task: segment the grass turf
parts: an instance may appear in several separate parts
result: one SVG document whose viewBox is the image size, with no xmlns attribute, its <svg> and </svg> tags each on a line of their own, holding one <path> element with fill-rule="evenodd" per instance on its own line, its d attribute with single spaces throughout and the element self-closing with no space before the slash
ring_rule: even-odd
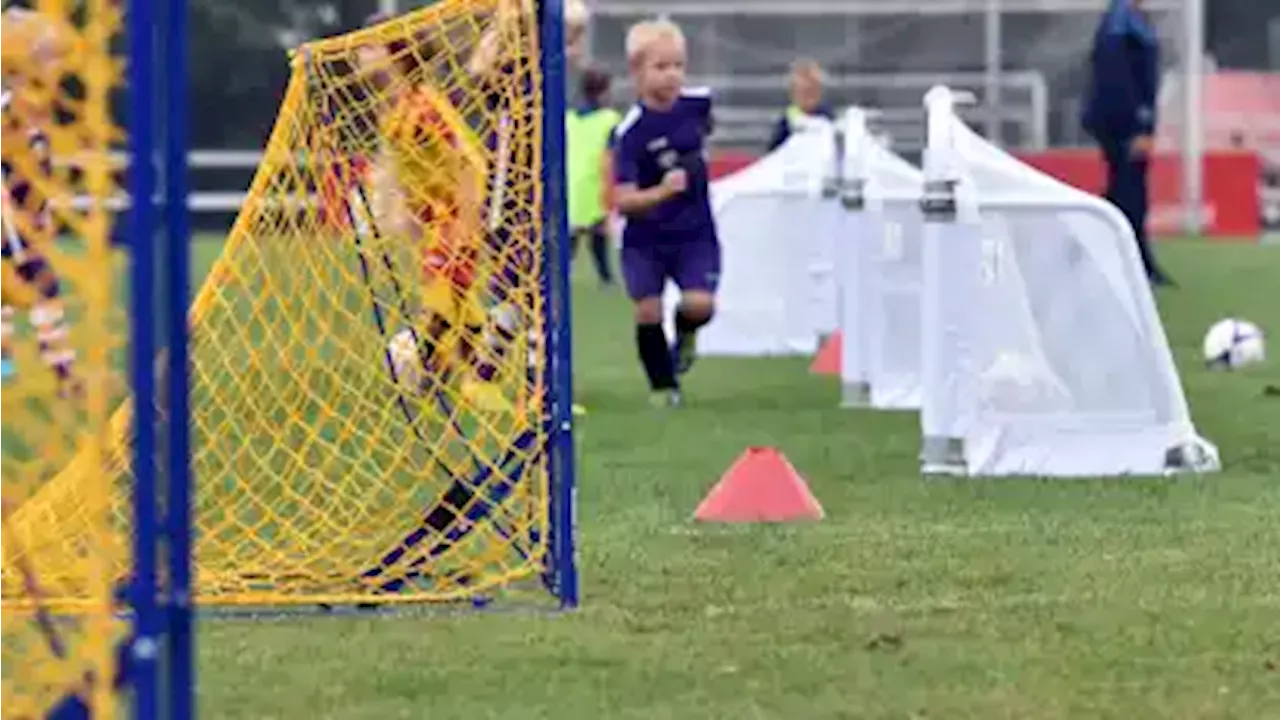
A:
<svg viewBox="0 0 1280 720">
<path fill-rule="evenodd" d="M 1280 705 L 1280 399 L 1261 398 L 1263 384 L 1280 381 L 1277 364 L 1247 374 L 1208 373 L 1197 363 L 1200 334 L 1215 318 L 1235 314 L 1280 329 L 1280 252 L 1262 247 L 1184 242 L 1161 248 L 1182 287 L 1160 294 L 1162 310 L 1199 429 L 1220 446 L 1227 471 L 1204 478 L 1080 481 L 1012 480 L 924 481 L 916 474 L 916 416 L 840 411 L 834 381 L 808 376 L 805 360 L 703 360 L 688 380 L 689 406 L 673 412 L 650 411 L 633 355 L 626 302 L 583 279 L 576 287 L 577 395 L 591 412 L 581 425 L 579 518 L 584 607 L 569 614 L 482 613 L 432 617 L 209 620 L 200 627 L 200 703 L 204 716 L 222 718 L 961 718 L 1258 718 Z M 691 509 L 737 454 L 752 443 L 778 446 L 806 476 L 829 514 L 820 525 L 701 528 L 689 522 Z"/>
<path fill-rule="evenodd" d="M 207 619 L 200 626 L 200 701 L 203 716 L 221 718 L 877 718 L 1146 718 L 1263 717 L 1280 702 L 1280 399 L 1262 399 L 1263 384 L 1280 382 L 1277 364 L 1244 374 L 1208 373 L 1198 363 L 1199 336 L 1212 320 L 1234 314 L 1280 329 L 1280 254 L 1273 248 L 1184 242 L 1161 249 L 1183 286 L 1159 297 L 1197 424 L 1221 448 L 1227 472 L 1203 478 L 1088 481 L 922 480 L 916 472 L 916 416 L 839 411 L 834 380 L 808 376 L 806 360 L 702 360 L 688 380 L 689 406 L 673 412 L 650 411 L 633 355 L 626 302 L 582 278 L 576 289 L 578 397 L 591 411 L 582 423 L 579 508 L 584 607 L 570 614 L 478 613 L 424 617 L 309 617 L 271 620 Z M 695 503 L 744 447 L 755 444 L 779 446 L 807 477 L 829 516 L 817 526 L 702 527 L 688 521 Z M 197 243 L 198 275 L 207 271 L 220 245 Z"/>
</svg>

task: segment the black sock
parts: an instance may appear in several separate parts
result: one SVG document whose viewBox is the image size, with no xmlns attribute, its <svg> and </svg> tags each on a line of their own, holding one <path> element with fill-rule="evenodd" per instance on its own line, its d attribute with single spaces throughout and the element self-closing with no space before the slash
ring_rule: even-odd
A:
<svg viewBox="0 0 1280 720">
<path fill-rule="evenodd" d="M 683 307 L 677 309 L 675 317 L 675 325 L 677 334 L 682 336 L 694 333 L 709 322 L 710 317 L 696 319 L 689 317 Z"/>
<path fill-rule="evenodd" d="M 609 284 L 613 282 L 613 275 L 610 267 L 609 256 L 608 239 L 602 228 L 597 227 L 591 231 L 591 250 L 599 279 L 603 284 Z"/>
<path fill-rule="evenodd" d="M 673 364 L 666 336 L 661 324 L 636 324 L 636 340 L 639 356 L 649 380 L 651 389 L 657 391 L 677 388 Z"/>
</svg>

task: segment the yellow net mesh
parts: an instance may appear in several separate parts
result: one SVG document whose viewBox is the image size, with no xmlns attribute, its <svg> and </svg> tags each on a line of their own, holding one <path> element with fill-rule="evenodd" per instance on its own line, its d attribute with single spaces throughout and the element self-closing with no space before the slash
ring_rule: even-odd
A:
<svg viewBox="0 0 1280 720">
<path fill-rule="evenodd" d="M 3 573 L 2 620 L 3 717 L 42 717 L 53 709 L 96 708 L 96 717 L 110 717 L 114 651 L 124 629 L 113 618 L 111 568 L 122 564 L 124 552 L 112 530 L 109 499 L 116 476 L 103 465 L 110 396 L 120 388 L 118 368 L 119 334 L 107 330 L 120 321 L 110 243 L 111 216 L 104 203 L 117 192 L 107 150 L 120 133 L 111 125 L 110 94 L 119 79 L 119 64 L 110 55 L 111 40 L 121 27 L 121 13 L 107 0 L 72 3 L 43 0 L 30 9 L 5 8 L 2 21 L 3 125 L 3 284 L 5 371 L 3 391 Z M 58 484 L 57 473 L 74 459 L 86 470 L 75 477 L 68 501 L 45 509 L 40 527 L 17 520 L 34 499 Z M 53 540 L 61 546 L 55 554 L 40 551 Z"/>
<path fill-rule="evenodd" d="M 199 603 L 250 605 L 401 602 L 466 598 L 548 569 L 548 507 L 544 372 L 540 170 L 541 106 L 536 21 L 530 5 L 502 0 L 452 0 L 357 32 L 308 44 L 292 55 L 292 73 L 261 165 L 229 238 L 195 300 L 190 321 L 196 588 Z M 62 538 L 44 531 L 51 517 L 76 512 L 82 502 L 76 489 L 93 473 L 127 471 L 129 406 L 115 414 L 106 457 L 79 454 L 16 514 L 13 522 L 37 537 L 27 548 L 54 566 L 74 567 L 79 559 Z M 76 574 L 55 574 L 47 584 L 70 594 L 78 587 Z"/>
</svg>

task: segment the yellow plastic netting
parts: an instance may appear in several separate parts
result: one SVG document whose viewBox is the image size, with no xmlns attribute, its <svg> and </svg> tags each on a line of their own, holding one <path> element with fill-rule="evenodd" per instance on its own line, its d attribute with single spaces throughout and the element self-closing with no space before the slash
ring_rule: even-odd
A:
<svg viewBox="0 0 1280 720">
<path fill-rule="evenodd" d="M 464 598 L 547 570 L 549 537 L 544 374 L 540 149 L 542 125 L 536 24 L 531 5 L 503 0 L 450 0 L 354 33 L 308 44 L 291 56 L 292 73 L 266 153 L 226 245 L 197 295 L 191 317 L 191 407 L 197 601 L 204 605 L 261 605 L 419 601 Z M 51 592 L 73 594 L 79 590 L 79 557 L 66 535 L 50 530 L 49 520 L 85 509 L 80 489 L 89 476 L 118 473 L 114 501 L 120 520 L 127 500 L 130 407 L 117 410 L 105 458 L 82 452 L 16 512 L 12 522 L 30 536 L 25 553 L 67 571 L 47 578 Z"/>
<path fill-rule="evenodd" d="M 3 392 L 3 633 L 3 715 L 7 718 L 43 717 L 51 710 L 73 703 L 96 710 L 95 717 L 110 717 L 116 709 L 110 697 L 115 648 L 124 630 L 112 613 L 113 572 L 125 559 L 108 503 L 118 476 L 103 466 L 110 397 L 120 380 L 113 357 L 120 351 L 119 314 L 110 245 L 111 214 L 103 203 L 117 192 L 108 150 L 119 134 L 111 123 L 110 94 L 120 79 L 120 64 L 111 55 L 111 41 L 122 25 L 116 4 L 103 0 L 73 3 L 42 0 L 29 9 L 5 8 L 0 41 L 4 87 L 3 137 L 0 146 L 4 167 L 3 293 L 6 360 L 16 363 L 17 374 L 5 377 Z M 19 520 L 27 505 L 50 488 L 51 479 L 74 457 L 86 470 L 75 477 L 74 502 L 47 507 L 38 526 Z M 57 555 L 39 551 L 55 537 L 60 545 Z M 59 376 L 54 367 L 70 368 L 70 373 Z"/>
</svg>

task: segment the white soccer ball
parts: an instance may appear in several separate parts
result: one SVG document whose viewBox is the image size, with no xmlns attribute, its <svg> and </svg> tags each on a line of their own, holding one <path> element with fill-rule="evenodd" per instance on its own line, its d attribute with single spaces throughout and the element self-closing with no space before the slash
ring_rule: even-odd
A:
<svg viewBox="0 0 1280 720">
<path fill-rule="evenodd" d="M 1245 320 L 1228 318 L 1216 322 L 1206 333 L 1203 343 L 1203 352 L 1206 363 L 1212 368 L 1231 370 L 1262 362 L 1265 358 L 1265 339 L 1262 330 L 1254 324 Z"/>
<path fill-rule="evenodd" d="M 416 335 L 412 329 L 405 328 L 393 335 L 388 344 L 388 357 L 396 380 L 402 386 L 415 389 L 421 385 L 423 370 L 416 340 Z"/>
</svg>

